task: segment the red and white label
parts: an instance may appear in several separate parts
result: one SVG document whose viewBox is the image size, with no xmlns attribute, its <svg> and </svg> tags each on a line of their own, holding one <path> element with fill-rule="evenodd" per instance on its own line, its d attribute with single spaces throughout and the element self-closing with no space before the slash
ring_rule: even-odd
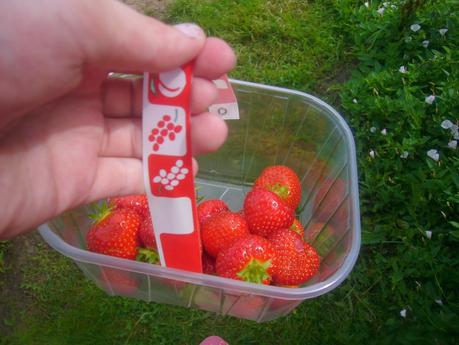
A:
<svg viewBox="0 0 459 345">
<path fill-rule="evenodd" d="M 192 171 L 192 162 L 190 124 L 190 96 L 192 72 L 192 64 L 190 63 L 181 68 L 156 75 L 145 73 L 144 78 L 143 103 L 143 149 L 144 177 L 149 206 L 156 238 L 160 260 L 163 266 L 197 272 L 202 272 L 200 232 L 197 217 L 194 178 Z"/>
<path fill-rule="evenodd" d="M 233 90 L 227 76 L 225 75 L 220 78 L 212 81 L 217 88 L 218 94 L 216 101 L 209 107 L 209 111 L 215 114 L 220 116 L 224 120 L 239 120 L 239 112 L 237 100 Z"/>
</svg>

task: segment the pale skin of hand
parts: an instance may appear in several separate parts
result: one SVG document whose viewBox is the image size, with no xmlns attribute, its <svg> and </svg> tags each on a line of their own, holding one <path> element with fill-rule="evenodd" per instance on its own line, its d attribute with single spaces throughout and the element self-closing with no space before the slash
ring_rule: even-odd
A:
<svg viewBox="0 0 459 345">
<path fill-rule="evenodd" d="M 195 59 L 195 69 L 191 98 L 193 155 L 215 150 L 226 140 L 227 128 L 223 121 L 206 110 L 218 93 L 211 81 L 229 71 L 235 65 L 235 57 L 231 48 L 223 41 L 215 38 L 207 38 L 199 27 L 187 24 L 172 27 L 145 16 L 114 0 L 38 0 L 30 2 L 16 1 L 0 1 L 0 210 L 0 239 L 10 238 L 33 229 L 38 225 L 68 209 L 108 197 L 144 192 L 141 153 L 141 80 L 136 81 L 107 78 L 108 72 L 157 72 L 173 69 Z"/>
</svg>

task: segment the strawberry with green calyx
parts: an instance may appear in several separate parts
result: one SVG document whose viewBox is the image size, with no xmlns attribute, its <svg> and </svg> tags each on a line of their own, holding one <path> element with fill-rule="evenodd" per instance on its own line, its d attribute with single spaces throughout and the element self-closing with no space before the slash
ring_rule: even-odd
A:
<svg viewBox="0 0 459 345">
<path fill-rule="evenodd" d="M 304 236 L 305 229 L 304 228 L 300 221 L 296 218 L 295 218 L 292 224 L 289 229 L 297 233 L 302 237 Z"/>
<path fill-rule="evenodd" d="M 210 256 L 215 257 L 218 255 L 219 251 L 231 245 L 236 240 L 244 236 L 249 234 L 249 230 L 246 221 L 240 214 L 229 211 L 224 211 L 211 216 L 201 225 L 201 233 L 202 243 L 206 251 Z"/>
<path fill-rule="evenodd" d="M 223 200 L 215 199 L 209 199 L 211 200 L 206 200 L 200 203 L 197 207 L 198 219 L 201 226 L 209 217 L 210 217 L 215 214 L 219 213 L 223 211 L 228 211 L 229 209 L 225 202 Z"/>
<path fill-rule="evenodd" d="M 289 167 L 282 165 L 276 165 L 274 166 L 270 166 L 264 169 L 256 180 L 254 186 L 265 188 L 279 196 L 285 204 L 293 210 L 296 210 L 301 200 L 301 186 L 300 181 L 296 173 Z"/>
<path fill-rule="evenodd" d="M 124 208 L 131 209 L 139 213 L 140 216 L 143 217 L 149 213 L 148 202 L 146 194 L 136 194 L 134 195 L 122 196 L 110 198 L 108 200 L 109 203 L 114 206 L 115 209 L 119 209 Z"/>
<path fill-rule="evenodd" d="M 138 213 L 129 209 L 116 209 L 104 202 L 95 207 L 95 211 L 89 216 L 93 219 L 93 223 L 86 236 L 87 246 L 90 251 L 112 256 L 134 260 L 137 256 L 139 244 L 138 233 L 140 225 L 141 219 Z"/>
<path fill-rule="evenodd" d="M 274 284 L 282 286 L 296 286 L 304 283 L 317 273 L 320 261 L 319 256 L 312 246 L 307 243 L 295 232 L 288 229 L 279 229 L 269 235 L 268 239 L 273 246 L 277 253 L 276 265 L 272 276 Z"/>
<path fill-rule="evenodd" d="M 248 235 L 233 243 L 230 247 L 221 250 L 217 257 L 216 264 L 216 271 L 219 276 L 230 278 L 243 281 L 268 285 L 271 283 L 273 270 L 276 264 L 276 254 L 275 250 L 269 241 L 261 236 L 253 235 Z"/>
<path fill-rule="evenodd" d="M 244 201 L 244 214 L 251 233 L 266 237 L 273 231 L 282 228 L 289 228 L 292 224 L 294 220 L 294 212 L 274 193 L 262 188 L 254 187 L 247 195 Z"/>
<path fill-rule="evenodd" d="M 136 261 L 138 261 L 153 264 L 159 264 L 160 260 L 159 259 L 159 255 L 157 251 L 158 250 L 146 248 L 139 248 L 137 258 L 136 256 Z"/>
</svg>

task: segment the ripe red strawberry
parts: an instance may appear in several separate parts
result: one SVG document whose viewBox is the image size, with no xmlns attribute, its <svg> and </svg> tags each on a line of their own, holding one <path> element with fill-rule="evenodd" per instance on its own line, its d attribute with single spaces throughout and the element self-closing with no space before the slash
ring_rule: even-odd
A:
<svg viewBox="0 0 459 345">
<path fill-rule="evenodd" d="M 279 229 L 269 235 L 268 239 L 276 250 L 277 254 L 276 263 L 273 275 L 273 281 L 276 285 L 291 286 L 299 285 L 305 282 L 317 273 L 319 266 L 319 256 L 312 246 L 303 241 L 299 235 L 289 229 Z"/>
<path fill-rule="evenodd" d="M 288 167 L 283 165 L 277 165 L 275 166 L 270 166 L 264 169 L 256 180 L 254 186 L 262 187 L 277 194 L 282 199 L 285 204 L 293 210 L 296 210 L 301 200 L 301 186 L 300 181 L 296 173 Z"/>
<path fill-rule="evenodd" d="M 141 244 L 143 247 L 151 249 L 157 249 L 157 246 L 154 232 L 150 213 L 148 212 L 143 219 L 139 228 L 139 237 Z"/>
<path fill-rule="evenodd" d="M 118 294 L 126 295 L 130 295 L 134 294 L 137 290 L 138 284 L 137 280 L 132 277 L 129 272 L 107 267 L 102 267 L 102 282 L 105 288 Z"/>
<path fill-rule="evenodd" d="M 198 219 L 201 226 L 204 222 L 206 220 L 211 216 L 215 214 L 219 213 L 223 211 L 228 211 L 229 209 L 225 202 L 221 200 L 216 199 L 212 199 L 210 200 L 206 200 L 200 203 L 197 207 Z"/>
<path fill-rule="evenodd" d="M 292 224 L 289 229 L 297 233 L 303 238 L 305 230 L 303 226 L 300 221 L 296 218 L 295 218 Z"/>
<path fill-rule="evenodd" d="M 138 235 L 141 219 L 138 213 L 129 209 L 112 209 L 104 202 L 90 218 L 94 218 L 94 223 L 89 230 L 86 236 L 87 244 L 89 250 L 95 252 L 112 256 L 129 259 L 135 259 L 137 255 L 139 244 Z"/>
<path fill-rule="evenodd" d="M 229 211 L 224 211 L 211 216 L 201 225 L 201 236 L 203 245 L 207 253 L 212 257 L 216 257 L 219 251 L 231 245 L 236 240 L 244 236 L 249 234 L 248 226 L 244 218 L 237 213 Z"/>
<path fill-rule="evenodd" d="M 135 195 L 130 195 L 111 198 L 107 201 L 112 205 L 113 205 L 115 209 L 125 208 L 132 209 L 139 213 L 142 217 L 149 213 L 148 203 L 147 199 L 146 194 L 137 194 Z"/>
<path fill-rule="evenodd" d="M 213 258 L 204 251 L 203 250 L 202 257 L 202 261 L 203 271 L 205 274 L 209 274 L 213 275 L 216 273 L 215 270 L 215 259 Z"/>
<path fill-rule="evenodd" d="M 292 209 L 285 205 L 277 195 L 269 191 L 262 188 L 253 188 L 247 195 L 244 202 L 244 214 L 251 233 L 265 237 L 273 231 L 282 228 L 288 228 L 293 224 L 294 216 Z"/>
<path fill-rule="evenodd" d="M 270 284 L 273 270 L 276 265 L 276 253 L 274 248 L 268 240 L 262 237 L 255 235 L 247 235 L 233 243 L 232 245 L 220 251 L 217 257 L 216 264 L 216 273 L 220 276 L 248 282 Z"/>
</svg>

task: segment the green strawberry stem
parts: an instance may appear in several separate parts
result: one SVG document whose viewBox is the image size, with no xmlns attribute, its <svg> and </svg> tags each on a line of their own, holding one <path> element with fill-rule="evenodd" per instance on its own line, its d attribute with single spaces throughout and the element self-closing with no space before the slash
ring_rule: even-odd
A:
<svg viewBox="0 0 459 345">
<path fill-rule="evenodd" d="M 153 249 L 139 248 L 137 258 L 136 256 L 136 261 L 144 262 L 152 264 L 159 264 L 159 256 L 157 251 Z"/>
<path fill-rule="evenodd" d="M 276 194 L 282 199 L 284 200 L 288 198 L 289 196 L 289 188 L 284 185 L 277 183 L 275 184 L 269 185 L 269 187 L 268 189 L 272 192 Z"/>
<path fill-rule="evenodd" d="M 261 284 L 265 281 L 271 277 L 267 272 L 268 268 L 271 266 L 272 260 L 270 259 L 264 262 L 262 262 L 256 259 L 251 259 L 249 263 L 239 272 L 237 274 L 243 281 Z"/>
<path fill-rule="evenodd" d="M 96 224 L 100 223 L 103 220 L 113 211 L 113 206 L 106 201 L 103 201 L 98 204 L 94 204 L 93 208 L 92 213 L 89 214 L 89 218 L 91 218 L 93 223 Z"/>
</svg>

